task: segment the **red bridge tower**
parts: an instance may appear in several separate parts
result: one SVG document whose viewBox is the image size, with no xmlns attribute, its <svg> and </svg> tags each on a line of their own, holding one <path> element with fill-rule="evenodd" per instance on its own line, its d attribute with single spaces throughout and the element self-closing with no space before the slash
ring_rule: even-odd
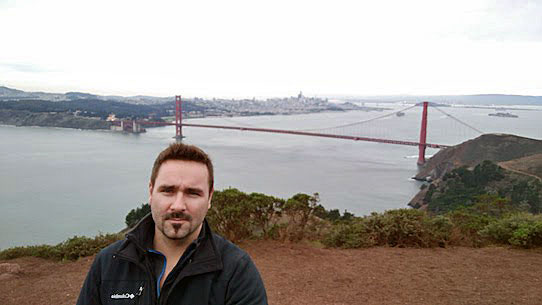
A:
<svg viewBox="0 0 542 305">
<path fill-rule="evenodd" d="M 176 99 L 176 108 L 175 113 L 176 119 L 175 123 L 176 129 L 176 134 L 175 138 L 180 141 L 183 137 L 182 132 L 182 103 L 181 96 L 177 94 Z"/>
<path fill-rule="evenodd" d="M 420 134 L 419 147 L 419 155 L 417 163 L 419 165 L 424 165 L 425 163 L 426 138 L 427 136 L 427 114 L 428 102 L 424 100 L 423 105 L 423 112 L 422 117 Z"/>
</svg>

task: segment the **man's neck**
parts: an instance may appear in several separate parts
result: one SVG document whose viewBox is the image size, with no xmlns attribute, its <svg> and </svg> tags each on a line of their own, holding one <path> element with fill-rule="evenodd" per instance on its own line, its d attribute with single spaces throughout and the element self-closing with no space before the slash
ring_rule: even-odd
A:
<svg viewBox="0 0 542 305">
<path fill-rule="evenodd" d="M 156 228 L 155 229 L 154 239 L 153 244 L 154 249 L 165 255 L 166 259 L 166 267 L 160 281 L 160 287 L 162 287 L 165 281 L 170 273 L 175 267 L 185 251 L 192 242 L 198 237 L 200 232 L 202 228 L 201 224 L 200 227 L 191 234 L 186 237 L 187 238 L 177 240 L 168 238 L 162 232 Z"/>
<path fill-rule="evenodd" d="M 202 228 L 201 224 L 200 227 L 185 238 L 183 239 L 170 239 L 157 229 L 155 229 L 153 244 L 153 248 L 158 251 L 165 255 L 168 260 L 172 259 L 176 261 L 180 258 L 189 245 L 198 237 L 200 232 Z"/>
</svg>

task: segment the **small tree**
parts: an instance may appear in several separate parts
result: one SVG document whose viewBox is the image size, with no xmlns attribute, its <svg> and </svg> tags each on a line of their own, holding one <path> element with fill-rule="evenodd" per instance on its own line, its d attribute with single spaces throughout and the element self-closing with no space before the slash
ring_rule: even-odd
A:
<svg viewBox="0 0 542 305">
<path fill-rule="evenodd" d="M 146 215 L 151 212 L 150 205 L 147 203 L 143 203 L 140 208 L 133 209 L 128 213 L 125 219 L 125 222 L 128 228 L 130 228 L 134 226 Z"/>
<path fill-rule="evenodd" d="M 286 201 L 283 209 L 289 219 L 288 219 L 290 230 L 290 240 L 294 241 L 303 239 L 305 235 L 305 231 L 307 224 L 313 215 L 318 206 L 319 198 L 319 194 L 315 192 L 313 196 L 305 194 L 299 193 Z"/>
<path fill-rule="evenodd" d="M 249 196 L 249 203 L 251 207 L 251 217 L 253 221 L 255 226 L 262 230 L 262 234 L 265 239 L 270 237 L 270 231 L 277 223 L 279 219 L 282 214 L 281 212 L 285 202 L 283 199 L 278 198 L 259 193 L 251 193 Z"/>
<path fill-rule="evenodd" d="M 235 242 L 251 237 L 253 226 L 253 219 L 251 219 L 252 210 L 252 206 L 248 195 L 234 188 L 230 188 L 222 191 L 215 191 L 213 195 L 211 206 L 206 217 L 215 231 L 227 238 Z"/>
</svg>

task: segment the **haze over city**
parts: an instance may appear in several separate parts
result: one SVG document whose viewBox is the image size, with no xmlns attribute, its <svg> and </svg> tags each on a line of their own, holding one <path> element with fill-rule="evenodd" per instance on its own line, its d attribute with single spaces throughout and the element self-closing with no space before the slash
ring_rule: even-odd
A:
<svg viewBox="0 0 542 305">
<path fill-rule="evenodd" d="M 0 85 L 31 91 L 59 92 L 78 91 L 112 95 L 140 95 L 169 96 L 180 93 L 185 96 L 256 97 L 291 96 L 302 90 L 308 96 L 407 94 L 418 95 L 499 93 L 503 94 L 542 95 L 540 80 L 542 45 L 542 3 L 538 1 L 362 1 L 278 1 L 266 2 L 244 1 L 95 1 L 35 0 L 21 1 L 1 0 L 0 5 L 0 27 L 4 29 L 0 57 Z"/>
</svg>

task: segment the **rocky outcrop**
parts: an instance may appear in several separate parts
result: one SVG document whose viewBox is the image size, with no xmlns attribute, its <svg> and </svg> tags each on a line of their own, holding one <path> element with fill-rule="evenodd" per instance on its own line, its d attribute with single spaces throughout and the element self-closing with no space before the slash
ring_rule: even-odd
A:
<svg viewBox="0 0 542 305">
<path fill-rule="evenodd" d="M 1 263 L 0 266 L 0 281 L 12 279 L 13 278 L 18 274 L 22 272 L 22 270 L 19 264 L 9 263 Z"/>
</svg>

